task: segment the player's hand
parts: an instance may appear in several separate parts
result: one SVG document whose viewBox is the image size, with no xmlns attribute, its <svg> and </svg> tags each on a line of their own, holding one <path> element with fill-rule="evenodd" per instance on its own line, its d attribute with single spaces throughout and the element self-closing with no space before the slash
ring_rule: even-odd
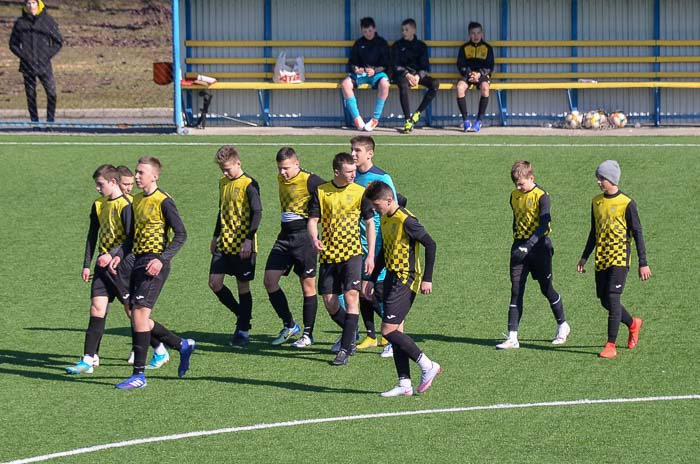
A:
<svg viewBox="0 0 700 464">
<path fill-rule="evenodd" d="M 312 239 L 312 243 L 314 248 L 316 252 L 321 252 L 325 247 L 323 243 L 320 239 L 316 238 L 317 239 Z"/>
<path fill-rule="evenodd" d="M 248 239 L 246 239 L 243 244 L 240 252 L 239 253 L 240 258 L 243 259 L 247 259 L 251 257 L 253 248 L 253 244 L 252 240 Z"/>
<path fill-rule="evenodd" d="M 374 257 L 370 254 L 369 253 L 365 260 L 364 267 L 364 274 L 367 275 L 371 275 L 374 269 Z"/>
<path fill-rule="evenodd" d="M 471 72 L 468 78 L 469 82 L 476 83 L 478 83 L 480 79 L 481 75 L 481 73 L 477 72 Z"/>
<path fill-rule="evenodd" d="M 373 297 L 375 283 L 371 281 L 363 281 L 363 287 L 362 291 L 363 293 L 363 297 L 367 300 L 372 301 Z"/>
<path fill-rule="evenodd" d="M 82 271 L 81 276 L 83 281 L 87 283 L 88 282 L 90 281 L 91 277 L 89 268 L 83 268 Z"/>
<path fill-rule="evenodd" d="M 361 75 L 365 73 L 366 72 L 364 68 L 358 67 L 354 67 L 354 71 L 356 75 Z"/>
<path fill-rule="evenodd" d="M 649 279 L 652 275 L 651 271 L 649 266 L 643 266 L 639 268 L 639 276 L 640 280 L 645 281 Z"/>
<path fill-rule="evenodd" d="M 419 84 L 418 83 L 420 79 L 419 80 L 419 76 L 410 73 L 406 75 L 406 77 L 408 84 L 412 87 L 414 87 Z"/>
<path fill-rule="evenodd" d="M 421 282 L 420 291 L 423 294 L 427 295 L 432 293 L 432 282 L 428 282 L 425 281 Z"/>
<path fill-rule="evenodd" d="M 112 260 L 112 256 L 108 253 L 104 253 L 106 254 L 103 254 L 98 257 L 96 262 L 98 266 L 104 268 L 108 266 Z"/>
<path fill-rule="evenodd" d="M 579 273 L 583 273 L 587 272 L 585 270 L 586 259 L 583 259 L 583 258 L 578 262 L 577 267 L 577 272 Z"/>
<path fill-rule="evenodd" d="M 365 68 L 364 71 L 367 75 L 367 77 L 373 77 L 376 73 L 376 71 L 372 68 Z"/>
<path fill-rule="evenodd" d="M 163 267 L 163 263 L 160 259 L 154 258 L 146 265 L 146 274 L 152 277 L 156 277 L 159 274 Z"/>
<path fill-rule="evenodd" d="M 512 250 L 512 259 L 517 262 L 519 263 L 523 261 L 527 256 L 530 251 L 530 247 L 525 244 L 518 246 Z"/>
<path fill-rule="evenodd" d="M 216 251 L 217 237 L 213 237 L 213 238 L 210 244 L 210 251 L 213 255 Z"/>
<path fill-rule="evenodd" d="M 117 268 L 121 261 L 121 257 L 117 256 L 113 258 L 109 264 L 108 270 L 111 274 L 116 275 L 117 273 Z"/>
</svg>

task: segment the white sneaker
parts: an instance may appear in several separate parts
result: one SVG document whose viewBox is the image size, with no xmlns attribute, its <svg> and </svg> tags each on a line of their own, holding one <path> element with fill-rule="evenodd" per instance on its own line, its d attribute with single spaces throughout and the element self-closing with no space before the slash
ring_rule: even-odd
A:
<svg viewBox="0 0 700 464">
<path fill-rule="evenodd" d="M 398 385 L 387 391 L 381 393 L 380 396 L 385 397 L 410 396 L 414 395 L 413 394 L 413 390 L 412 386 L 405 387 Z"/>
<path fill-rule="evenodd" d="M 380 357 L 384 358 L 388 358 L 393 357 L 393 349 L 392 344 L 388 344 L 380 354 Z"/>
<path fill-rule="evenodd" d="M 497 349 L 501 350 L 514 349 L 518 349 L 519 347 L 519 342 L 517 339 L 507 338 L 505 341 L 497 345 L 496 346 Z"/>
<path fill-rule="evenodd" d="M 100 363 L 99 357 L 96 353 L 93 357 L 93 368 L 99 367 Z"/>
<path fill-rule="evenodd" d="M 305 348 L 313 344 L 314 344 L 313 338 L 305 334 L 304 335 L 293 343 L 292 342 L 292 347 L 297 348 Z"/>
<path fill-rule="evenodd" d="M 432 361 L 432 367 L 428 370 L 422 372 L 421 379 L 421 383 L 417 390 L 419 393 L 423 393 L 431 387 L 434 380 L 441 372 L 441 367 L 439 363 Z"/>
<path fill-rule="evenodd" d="M 560 345 L 566 343 L 566 342 L 571 330 L 569 325 L 566 321 L 559 325 L 555 338 L 551 341 L 553 345 Z"/>
<path fill-rule="evenodd" d="M 127 364 L 132 365 L 134 364 L 134 352 L 132 351 L 129 356 L 127 362 Z"/>
</svg>

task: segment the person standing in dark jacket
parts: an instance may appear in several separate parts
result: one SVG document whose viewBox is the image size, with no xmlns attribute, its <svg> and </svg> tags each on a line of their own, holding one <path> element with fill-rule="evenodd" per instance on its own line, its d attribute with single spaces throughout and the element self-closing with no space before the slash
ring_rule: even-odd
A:
<svg viewBox="0 0 700 464">
<path fill-rule="evenodd" d="M 482 126 L 482 120 L 488 104 L 490 87 L 490 79 L 494 66 L 494 55 L 492 47 L 483 40 L 483 29 L 481 24 L 477 22 L 470 22 L 468 27 L 469 41 L 463 44 L 460 49 L 457 60 L 457 67 L 461 76 L 457 84 L 457 98 L 458 106 L 463 118 L 463 128 L 465 132 L 479 132 Z M 480 91 L 480 97 L 477 116 L 474 125 L 469 121 L 466 103 L 466 90 L 478 87 Z"/>
<path fill-rule="evenodd" d="M 402 33 L 402 39 L 395 42 L 392 47 L 391 51 L 393 70 L 393 80 L 399 86 L 400 101 L 405 119 L 404 134 L 412 131 L 413 127 L 419 120 L 421 114 L 434 98 L 439 87 L 439 82 L 431 77 L 428 73 L 429 67 L 428 49 L 426 43 L 416 38 L 416 21 L 410 18 L 403 21 L 401 25 Z M 409 87 L 421 85 L 428 89 L 415 113 L 410 112 L 408 96 Z"/>
<path fill-rule="evenodd" d="M 47 97 L 47 122 L 54 122 L 57 96 L 55 80 L 53 76 L 51 60 L 61 49 L 63 41 L 56 22 L 53 17 L 49 15 L 42 0 L 26 0 L 21 17 L 16 20 L 10 38 L 10 49 L 20 60 L 19 70 L 23 75 L 29 113 L 32 122 L 39 122 L 36 99 L 36 81 L 38 77 L 45 90 Z"/>
</svg>

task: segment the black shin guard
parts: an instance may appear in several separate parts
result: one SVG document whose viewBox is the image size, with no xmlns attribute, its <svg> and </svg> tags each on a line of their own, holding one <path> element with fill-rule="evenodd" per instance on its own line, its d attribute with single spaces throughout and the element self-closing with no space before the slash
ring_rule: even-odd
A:
<svg viewBox="0 0 700 464">
<path fill-rule="evenodd" d="M 397 346 L 392 345 L 393 347 L 393 354 L 394 362 L 399 379 L 411 379 L 410 370 L 410 366 L 409 357 L 407 353 Z"/>
<path fill-rule="evenodd" d="M 467 109 L 466 101 L 466 97 L 459 97 L 458 99 L 457 97 L 457 102 L 460 112 L 462 116 L 463 120 L 467 120 L 469 116 Z"/>
<path fill-rule="evenodd" d="M 489 100 L 489 97 L 487 97 L 481 96 L 479 102 L 477 118 L 477 120 L 482 120 L 483 117 L 487 108 Z"/>
<path fill-rule="evenodd" d="M 99 345 L 105 330 L 105 326 L 106 318 L 102 318 L 90 316 L 89 324 L 85 334 L 84 349 L 84 354 L 86 355 L 93 356 L 98 353 Z"/>
<path fill-rule="evenodd" d="M 221 303 L 225 306 L 233 313 L 238 317 L 240 310 L 240 304 L 236 300 L 229 288 L 224 285 L 218 292 L 214 292 L 217 297 Z"/>
<path fill-rule="evenodd" d="M 167 346 L 172 349 L 180 350 L 182 339 L 169 330 L 165 327 L 158 323 L 159 322 L 154 321 L 154 326 L 151 332 L 152 336 L 157 338 L 161 341 Z"/>
<path fill-rule="evenodd" d="M 339 308 L 337 312 L 335 314 L 331 315 L 331 319 L 342 329 L 345 325 L 346 315 L 345 309 Z"/>
<path fill-rule="evenodd" d="M 149 332 L 132 332 L 132 340 L 134 355 L 134 363 L 133 372 L 134 374 L 143 373 L 145 369 L 148 347 L 150 343 L 151 333 Z"/>
<path fill-rule="evenodd" d="M 397 330 L 395 330 L 385 335 L 385 338 L 391 343 L 394 348 L 398 347 L 407 354 L 410 359 L 416 362 L 421 353 L 421 351 L 412 339 L 407 335 Z"/>
<path fill-rule="evenodd" d="M 246 293 L 239 294 L 240 304 L 240 312 L 238 316 L 236 327 L 239 330 L 243 331 L 247 331 L 251 329 L 252 309 L 253 301 L 251 292 Z"/>
<path fill-rule="evenodd" d="M 343 332 L 341 342 L 341 348 L 349 352 L 351 348 L 355 341 L 355 335 L 357 330 L 359 318 L 359 314 L 351 314 L 347 313 L 345 317 L 345 323 L 343 328 Z"/>
<path fill-rule="evenodd" d="M 277 314 L 282 321 L 285 327 L 289 328 L 294 326 L 294 322 L 292 314 L 291 314 L 286 296 L 281 288 L 276 291 L 268 294 L 269 300 L 271 304 L 275 310 Z"/>
<path fill-rule="evenodd" d="M 303 333 L 311 337 L 313 336 L 313 331 L 317 314 L 318 304 L 318 300 L 316 295 L 311 296 L 305 296 L 303 299 L 303 319 L 304 329 Z"/>
<path fill-rule="evenodd" d="M 360 297 L 360 310 L 367 335 L 372 338 L 376 338 L 376 332 L 374 320 L 374 302 Z"/>
</svg>

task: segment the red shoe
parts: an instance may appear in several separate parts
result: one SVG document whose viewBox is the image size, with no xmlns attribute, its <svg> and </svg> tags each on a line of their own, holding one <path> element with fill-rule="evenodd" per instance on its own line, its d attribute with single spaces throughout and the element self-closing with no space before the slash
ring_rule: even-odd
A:
<svg viewBox="0 0 700 464">
<path fill-rule="evenodd" d="M 637 346 L 638 342 L 639 334 L 641 330 L 642 326 L 642 319 L 638 318 L 633 318 L 633 322 L 629 329 L 629 336 L 627 345 L 628 349 L 633 349 Z"/>
<path fill-rule="evenodd" d="M 603 350 L 599 353 L 599 357 L 604 358 L 610 359 L 616 357 L 617 354 L 616 347 L 615 343 L 607 342 Z"/>
</svg>

